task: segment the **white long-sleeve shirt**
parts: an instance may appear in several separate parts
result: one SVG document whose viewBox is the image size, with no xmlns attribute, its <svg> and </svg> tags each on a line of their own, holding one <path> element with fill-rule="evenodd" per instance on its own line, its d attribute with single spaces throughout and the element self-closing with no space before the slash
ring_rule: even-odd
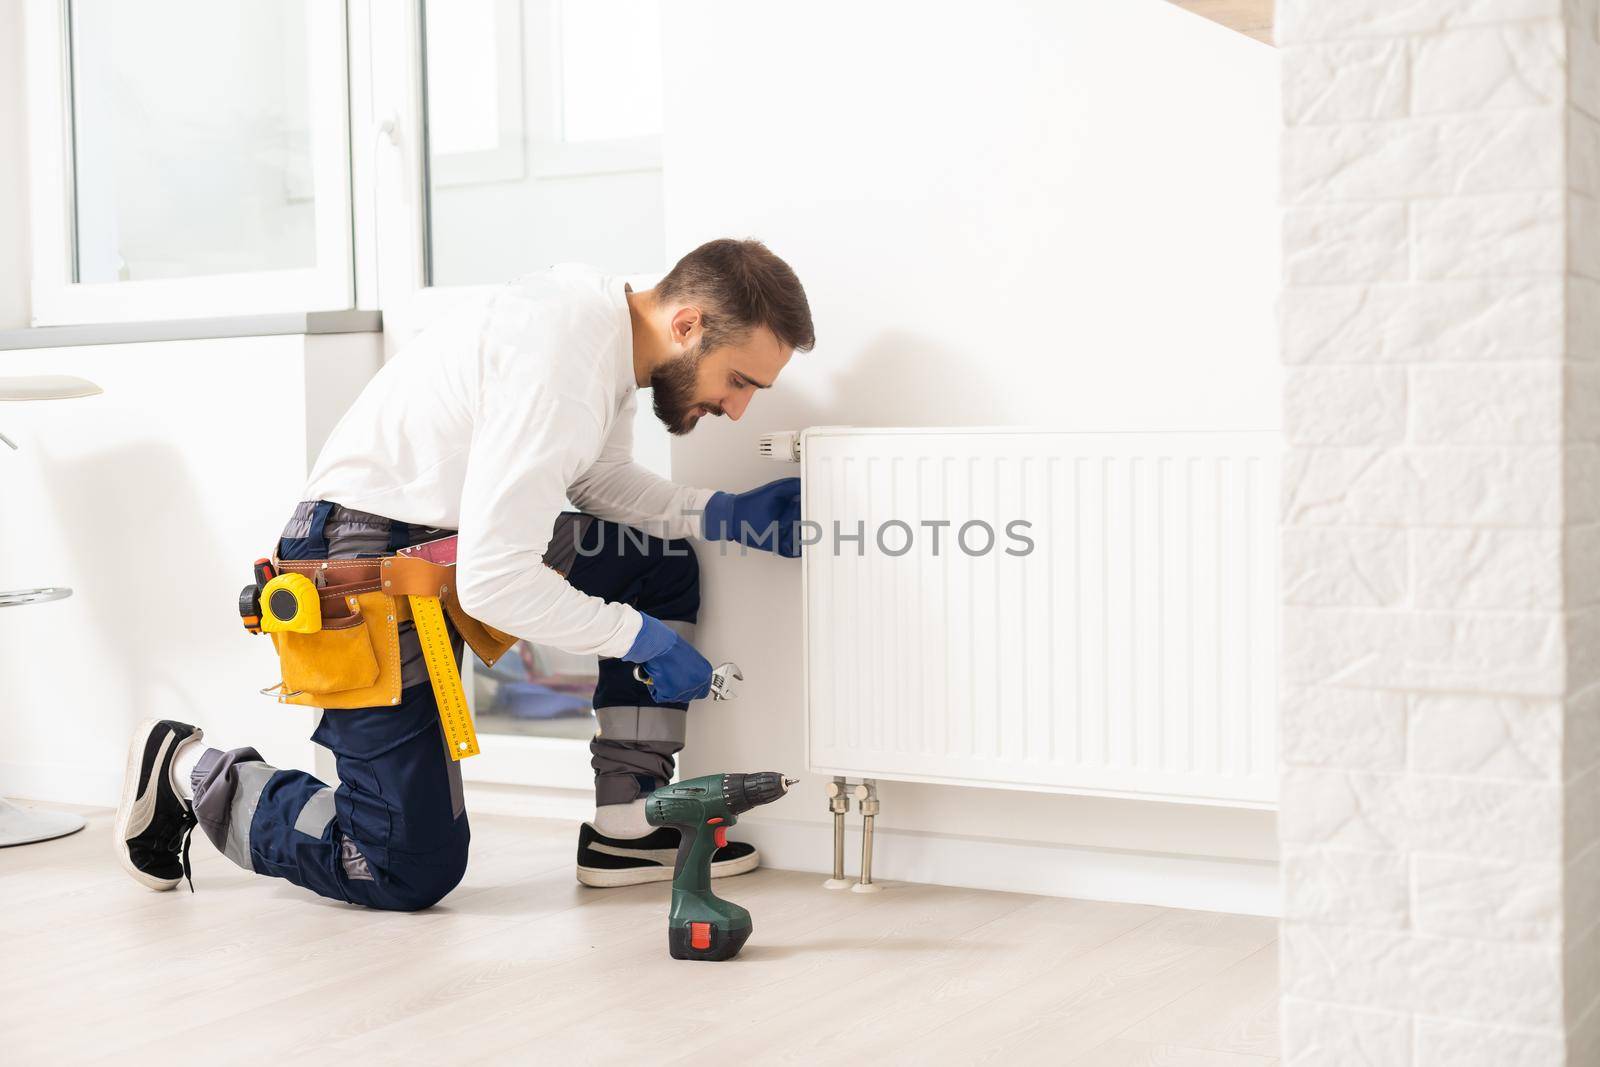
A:
<svg viewBox="0 0 1600 1067">
<path fill-rule="evenodd" d="M 518 637 L 571 652 L 618 656 L 630 649 L 642 623 L 635 608 L 581 593 L 541 562 L 557 516 L 567 505 L 668 538 L 701 536 L 701 513 L 712 491 L 677 486 L 631 461 L 635 393 L 630 317 L 622 279 L 571 266 L 529 275 L 456 311 L 412 339 L 377 373 L 331 434 L 311 473 L 303 499 L 326 500 L 403 522 L 459 530 L 456 587 L 469 615 Z"/>
</svg>

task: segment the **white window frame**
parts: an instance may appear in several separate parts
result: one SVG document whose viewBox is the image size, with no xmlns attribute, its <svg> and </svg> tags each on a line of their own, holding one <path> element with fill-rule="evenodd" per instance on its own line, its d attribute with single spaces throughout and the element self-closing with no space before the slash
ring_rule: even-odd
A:
<svg viewBox="0 0 1600 1067">
<path fill-rule="evenodd" d="M 109 283 L 81 283 L 74 280 L 76 238 L 72 135 L 69 0 L 27 0 L 26 30 L 32 248 L 32 322 L 37 326 L 201 318 L 345 309 L 353 306 L 349 132 L 346 84 L 346 20 L 342 0 L 318 0 L 307 5 L 312 136 L 312 180 L 316 203 L 316 264 L 313 268 Z"/>
</svg>

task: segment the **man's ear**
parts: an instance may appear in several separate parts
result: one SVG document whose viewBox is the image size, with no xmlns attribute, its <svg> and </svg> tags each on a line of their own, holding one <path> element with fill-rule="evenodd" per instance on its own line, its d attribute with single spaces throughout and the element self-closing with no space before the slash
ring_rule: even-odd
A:
<svg viewBox="0 0 1600 1067">
<path fill-rule="evenodd" d="M 681 307 L 674 313 L 670 322 L 671 337 L 674 342 L 687 347 L 700 325 L 701 315 L 700 309 L 691 305 Z"/>
</svg>

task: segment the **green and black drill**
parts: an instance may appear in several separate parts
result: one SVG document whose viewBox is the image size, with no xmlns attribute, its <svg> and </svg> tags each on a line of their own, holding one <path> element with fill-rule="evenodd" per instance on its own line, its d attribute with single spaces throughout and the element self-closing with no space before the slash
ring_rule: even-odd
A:
<svg viewBox="0 0 1600 1067">
<path fill-rule="evenodd" d="M 710 870 L 715 851 L 726 844 L 726 829 L 735 824 L 739 813 L 781 798 L 796 781 L 774 772 L 712 774 L 664 786 L 651 793 L 645 803 L 646 820 L 652 825 L 677 827 L 681 833 L 672 886 L 668 932 L 669 950 L 672 958 L 721 961 L 736 956 L 754 929 L 749 911 L 712 894 Z"/>
</svg>

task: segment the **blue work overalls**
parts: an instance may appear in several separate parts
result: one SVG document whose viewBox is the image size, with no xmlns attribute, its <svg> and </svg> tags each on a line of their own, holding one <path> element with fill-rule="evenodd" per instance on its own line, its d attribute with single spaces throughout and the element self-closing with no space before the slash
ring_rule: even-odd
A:
<svg viewBox="0 0 1600 1067">
<path fill-rule="evenodd" d="M 236 864 L 258 873 L 287 879 L 323 896 L 376 908 L 414 910 L 431 906 L 457 886 L 466 869 L 470 836 L 458 764 L 447 754 L 434 698 L 409 622 L 401 633 L 403 691 L 399 706 L 324 711 L 312 739 L 335 754 L 339 785 L 334 789 L 305 771 L 273 768 L 252 748 L 205 751 L 193 773 L 196 815 L 207 837 Z M 636 607 L 683 631 L 694 624 L 699 602 L 697 559 L 687 541 L 661 539 L 590 516 L 563 515 L 545 559 L 582 592 Z M 601 729 L 591 744 L 598 804 L 627 803 L 669 780 L 684 739 L 686 704 L 657 702 L 632 675 L 633 664 L 602 658 L 593 702 Z M 451 532 L 415 527 L 326 502 L 301 503 L 279 543 L 279 559 L 317 559 L 383 555 Z M 459 662 L 462 641 L 452 633 Z"/>
</svg>

